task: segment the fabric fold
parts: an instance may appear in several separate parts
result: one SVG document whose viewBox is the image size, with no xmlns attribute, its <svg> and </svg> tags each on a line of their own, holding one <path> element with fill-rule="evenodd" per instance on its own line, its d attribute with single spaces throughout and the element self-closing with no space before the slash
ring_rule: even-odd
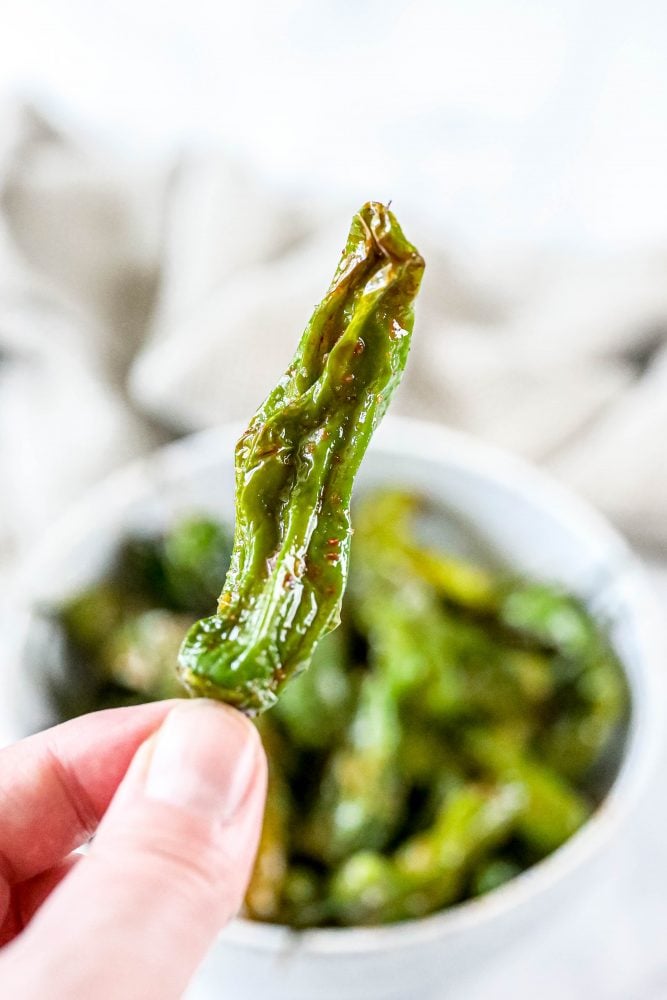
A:
<svg viewBox="0 0 667 1000">
<path fill-rule="evenodd" d="M 324 292 L 355 207 L 276 191 L 224 152 L 184 153 L 174 162 L 131 163 L 86 141 L 64 135 L 32 109 L 12 107 L 6 111 L 0 143 L 0 571 L 94 480 L 172 436 L 228 420 L 241 420 L 253 411 L 286 363 L 312 309 Z M 611 516 L 632 538 L 667 552 L 667 470 L 662 456 L 667 422 L 667 247 L 595 258 L 540 249 L 454 247 L 423 218 L 422 248 L 427 264 L 411 360 L 393 411 L 449 423 L 545 464 Z M 408 231 L 418 234 L 421 220 L 414 213 Z"/>
</svg>

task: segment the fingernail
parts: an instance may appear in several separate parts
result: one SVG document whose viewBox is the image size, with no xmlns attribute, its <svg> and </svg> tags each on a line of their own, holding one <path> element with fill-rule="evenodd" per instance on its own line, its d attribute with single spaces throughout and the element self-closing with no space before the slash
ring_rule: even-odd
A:
<svg viewBox="0 0 667 1000">
<path fill-rule="evenodd" d="M 227 823 L 238 812 L 257 774 L 260 742 L 250 722 L 232 708 L 204 699 L 199 699 L 174 707 L 154 737 L 154 745 L 145 784 L 145 792 L 148 796 L 198 813 L 209 819 Z"/>
</svg>

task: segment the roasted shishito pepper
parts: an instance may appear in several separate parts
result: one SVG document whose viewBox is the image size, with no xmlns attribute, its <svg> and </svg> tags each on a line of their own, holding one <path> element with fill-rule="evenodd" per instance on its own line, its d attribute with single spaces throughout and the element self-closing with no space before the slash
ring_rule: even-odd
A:
<svg viewBox="0 0 667 1000">
<path fill-rule="evenodd" d="M 232 559 L 216 614 L 197 622 L 186 635 L 179 657 L 180 678 L 191 693 L 221 699 L 255 715 L 274 704 L 284 683 L 307 667 L 320 638 L 337 626 L 347 574 L 351 529 L 349 508 L 353 481 L 372 434 L 385 411 L 405 367 L 413 322 L 413 304 L 423 273 L 424 261 L 404 236 L 390 210 L 371 201 L 354 217 L 347 242 L 330 288 L 308 324 L 291 365 L 251 421 L 236 448 L 236 523 Z"/>
</svg>

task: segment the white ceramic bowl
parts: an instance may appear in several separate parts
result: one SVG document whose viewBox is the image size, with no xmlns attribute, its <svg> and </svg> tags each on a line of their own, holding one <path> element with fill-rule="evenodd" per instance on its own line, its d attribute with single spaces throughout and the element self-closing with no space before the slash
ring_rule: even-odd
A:
<svg viewBox="0 0 667 1000">
<path fill-rule="evenodd" d="M 572 905 L 605 861 L 604 847 L 631 813 L 653 758 L 662 712 L 661 668 L 664 662 L 658 612 L 639 563 L 622 540 L 601 517 L 535 469 L 458 433 L 411 421 L 387 419 L 377 434 L 359 475 L 359 489 L 385 481 L 410 485 L 444 505 L 455 518 L 472 524 L 477 535 L 501 560 L 533 576 L 564 583 L 611 623 L 612 638 L 625 666 L 632 700 L 631 717 L 617 772 L 605 801 L 583 828 L 554 854 L 495 892 L 422 920 L 376 929 L 328 929 L 296 934 L 285 929 L 238 920 L 221 935 L 191 988 L 190 998 L 226 997 L 235 1000 L 414 1000 L 465 995 L 462 984 L 491 952 L 510 947 L 530 948 L 530 933 L 561 908 Z M 116 474 L 75 508 L 26 566 L 15 591 L 15 654 L 10 660 L 9 733 L 17 737 L 48 722 L 44 691 L 52 660 L 46 647 L 39 656 L 39 623 L 32 610 L 37 603 L 57 601 L 102 573 L 114 545 L 129 529 L 159 527 L 183 510 L 207 510 L 231 520 L 233 513 L 233 447 L 240 428 L 227 427 L 187 438 Z"/>
</svg>

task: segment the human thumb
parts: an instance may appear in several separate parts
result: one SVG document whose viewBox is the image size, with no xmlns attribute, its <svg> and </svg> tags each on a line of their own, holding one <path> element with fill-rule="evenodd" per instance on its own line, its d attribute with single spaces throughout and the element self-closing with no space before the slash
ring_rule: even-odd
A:
<svg viewBox="0 0 667 1000">
<path fill-rule="evenodd" d="M 102 822 L 87 856 L 66 876 L 12 947 L 11 963 L 22 963 L 21 998 L 29 1000 L 50 996 L 54 1000 L 135 1000 L 177 1000 L 218 932 L 240 907 L 256 852 L 266 789 L 266 763 L 256 728 L 236 710 L 204 699 L 176 705 L 157 732 L 139 748 Z"/>
</svg>

